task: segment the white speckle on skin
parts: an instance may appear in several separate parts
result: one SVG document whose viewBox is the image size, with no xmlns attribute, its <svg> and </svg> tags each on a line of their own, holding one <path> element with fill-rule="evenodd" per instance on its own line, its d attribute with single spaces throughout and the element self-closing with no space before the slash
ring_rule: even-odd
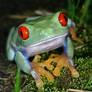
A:
<svg viewBox="0 0 92 92">
<path fill-rule="evenodd" d="M 40 35 L 42 35 L 42 32 L 40 32 Z"/>
</svg>

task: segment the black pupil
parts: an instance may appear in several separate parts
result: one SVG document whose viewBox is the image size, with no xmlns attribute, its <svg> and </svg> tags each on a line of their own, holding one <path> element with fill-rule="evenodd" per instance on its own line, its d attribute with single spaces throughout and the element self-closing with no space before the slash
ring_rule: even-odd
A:
<svg viewBox="0 0 92 92">
<path fill-rule="evenodd" d="M 20 34 L 23 38 L 23 34 L 21 29 Z"/>
<path fill-rule="evenodd" d="M 64 16 L 65 21 L 67 22 L 67 18 L 68 17 Z"/>
</svg>

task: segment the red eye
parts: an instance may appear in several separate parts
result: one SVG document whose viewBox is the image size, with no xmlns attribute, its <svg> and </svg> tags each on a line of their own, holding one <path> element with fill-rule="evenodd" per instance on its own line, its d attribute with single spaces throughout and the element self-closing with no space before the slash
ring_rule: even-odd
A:
<svg viewBox="0 0 92 92">
<path fill-rule="evenodd" d="M 58 19 L 60 23 L 62 26 L 66 26 L 68 21 L 68 20 L 67 16 L 63 13 L 60 13 Z"/>
<path fill-rule="evenodd" d="M 20 26 L 18 32 L 19 36 L 24 40 L 26 40 L 29 36 L 29 30 L 24 26 Z"/>
</svg>

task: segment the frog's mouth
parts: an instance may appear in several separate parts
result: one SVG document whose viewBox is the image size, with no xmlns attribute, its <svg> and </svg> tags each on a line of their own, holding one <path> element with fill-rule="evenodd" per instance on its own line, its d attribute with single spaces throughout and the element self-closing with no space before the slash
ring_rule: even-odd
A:
<svg viewBox="0 0 92 92">
<path fill-rule="evenodd" d="M 66 33 L 62 35 L 59 35 L 52 37 L 42 40 L 39 42 L 33 44 L 29 46 L 24 48 L 24 53 L 25 51 L 28 57 L 33 56 L 37 54 L 39 54 L 52 50 L 60 47 L 64 45 L 65 37 L 69 34 Z"/>
</svg>

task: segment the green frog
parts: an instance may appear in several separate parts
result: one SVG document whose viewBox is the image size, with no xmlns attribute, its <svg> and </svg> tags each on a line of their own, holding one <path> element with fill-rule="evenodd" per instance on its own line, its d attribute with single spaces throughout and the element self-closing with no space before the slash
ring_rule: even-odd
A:
<svg viewBox="0 0 92 92">
<path fill-rule="evenodd" d="M 10 31 L 7 42 L 6 50 L 8 59 L 10 61 L 15 61 L 18 67 L 24 72 L 28 74 L 31 74 L 35 80 L 36 84 L 36 86 L 40 88 L 41 87 L 43 86 L 43 82 L 40 75 L 48 77 L 47 78 L 49 82 L 50 80 L 50 82 L 54 80 L 54 76 L 52 75 L 59 76 L 60 76 L 60 69 L 65 66 L 69 68 L 73 76 L 76 78 L 80 75 L 79 74 L 73 65 L 72 59 L 74 52 L 72 42 L 69 36 L 69 32 L 71 34 L 71 38 L 81 43 L 83 43 L 80 39 L 76 37 L 75 28 L 75 24 L 72 20 L 67 17 L 67 15 L 62 12 L 57 12 L 57 13 L 50 15 L 46 16 L 42 16 L 34 17 L 27 19 L 27 21 L 17 27 L 13 27 Z M 63 54 L 59 55 L 55 54 L 51 54 L 48 59 L 43 62 L 38 62 L 38 59 L 41 59 L 41 56 L 37 54 L 40 54 L 49 51 L 59 48 L 59 47 L 63 47 L 64 51 Z M 52 61 L 57 63 L 56 67 L 55 67 L 52 65 L 51 64 Z M 53 70 L 53 74 L 43 68 L 46 67 L 47 67 L 48 70 Z M 35 56 L 32 62 L 30 62 L 29 58 L 33 56 Z"/>
</svg>

